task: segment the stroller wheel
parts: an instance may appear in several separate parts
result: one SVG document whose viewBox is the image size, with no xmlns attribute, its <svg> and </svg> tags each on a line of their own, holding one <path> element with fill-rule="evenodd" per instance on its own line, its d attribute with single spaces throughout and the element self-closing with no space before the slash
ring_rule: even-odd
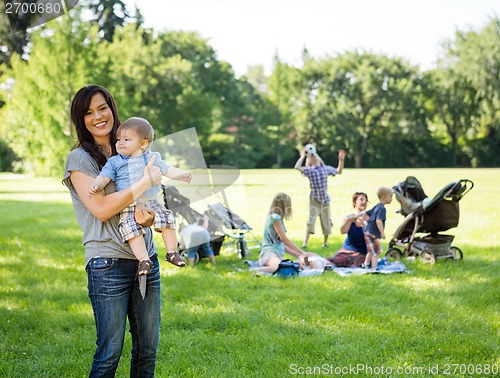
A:
<svg viewBox="0 0 500 378">
<path fill-rule="evenodd" d="M 186 249 L 182 249 L 178 251 L 179 255 L 186 260 L 187 260 L 187 258 L 188 254 Z"/>
<path fill-rule="evenodd" d="M 426 249 L 425 249 L 420 253 L 419 257 L 419 261 L 423 263 L 430 264 L 434 264 L 436 260 L 436 259 L 433 253 Z"/>
<path fill-rule="evenodd" d="M 188 251 L 185 249 L 181 249 L 183 250 L 179 251 L 180 256 L 187 262 L 188 260 Z M 197 264 L 200 260 L 200 256 L 199 252 L 196 252 L 195 259 L 194 263 Z"/>
<path fill-rule="evenodd" d="M 243 238 L 238 241 L 238 252 L 241 259 L 242 257 L 242 259 L 248 254 L 247 252 L 247 248 L 245 240 Z"/>
<path fill-rule="evenodd" d="M 449 249 L 449 254 L 450 254 L 452 259 L 457 260 L 462 260 L 463 258 L 463 253 L 458 247 L 452 246 Z"/>
<path fill-rule="evenodd" d="M 386 251 L 385 256 L 389 261 L 394 260 L 401 260 L 403 256 L 403 253 L 397 248 L 390 248 Z"/>
</svg>

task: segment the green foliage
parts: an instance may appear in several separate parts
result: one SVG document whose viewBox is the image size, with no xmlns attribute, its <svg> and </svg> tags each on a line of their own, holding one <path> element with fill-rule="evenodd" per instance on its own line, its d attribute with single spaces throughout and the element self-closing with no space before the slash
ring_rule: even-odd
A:
<svg viewBox="0 0 500 378">
<path fill-rule="evenodd" d="M 262 67 L 251 68 L 246 76 L 236 77 L 230 64 L 219 60 L 213 48 L 194 31 L 160 31 L 141 28 L 141 13 L 136 9 L 136 23 L 130 23 L 122 1 L 86 2 L 83 6 L 99 15 L 101 24 L 94 26 L 82 19 L 82 8 L 75 8 L 70 13 L 34 30 L 30 36 L 29 58 L 22 47 L 24 42 L 5 40 L 0 47 L 5 63 L 0 68 L 0 136 L 21 160 L 24 170 L 39 175 L 60 176 L 67 153 L 75 141 L 71 135 L 69 108 L 72 97 L 81 86 L 94 83 L 107 87 L 117 100 L 122 121 L 131 116 L 144 116 L 154 125 L 156 138 L 195 126 L 208 165 L 230 165 L 246 168 L 293 167 L 299 149 L 306 143 L 315 143 L 324 161 L 335 162 L 340 148 L 348 149 L 346 167 L 395 167 L 500 166 L 500 134 L 498 109 L 500 105 L 500 20 L 496 16 L 481 30 L 458 31 L 445 50 L 436 69 L 424 72 L 398 57 L 389 57 L 364 51 L 349 51 L 333 56 L 314 58 L 304 49 L 304 65 L 299 68 L 283 63 L 276 55 L 272 74 L 266 79 Z M 0 22 L 0 37 L 7 26 Z"/>
<path fill-rule="evenodd" d="M 418 71 L 399 59 L 376 55 L 368 53 L 348 52 L 333 58 L 307 61 L 303 69 L 303 78 L 296 95 L 303 94 L 294 111 L 297 115 L 295 123 L 299 139 L 305 142 L 315 141 L 321 152 L 335 153 L 340 148 L 347 148 L 353 158 L 356 168 L 366 164 L 370 166 L 376 165 L 377 156 L 367 152 L 377 150 L 376 141 L 396 140 L 410 133 L 417 141 L 419 136 L 429 134 L 419 103 L 417 103 L 419 83 Z"/>
<path fill-rule="evenodd" d="M 267 98 L 276 107 L 270 115 L 271 124 L 267 126 L 267 133 L 276 156 L 276 167 L 294 166 L 293 165 L 297 156 L 296 150 L 301 150 L 297 140 L 296 121 L 293 116 L 296 106 L 295 104 L 297 100 L 296 92 L 300 91 L 299 86 L 301 75 L 299 70 L 281 62 L 278 57 L 275 57 L 273 72 L 267 81 Z"/>
<path fill-rule="evenodd" d="M 497 225 L 500 221 L 498 212 L 490 211 L 491 199 L 498 195 L 500 173 L 498 169 L 396 170 L 348 170 L 332 180 L 334 225 L 330 250 L 321 249 L 321 236 L 312 236 L 310 249 L 325 256 L 333 254 L 343 240 L 337 230 L 343 216 L 351 211 L 350 196 L 353 190 L 366 190 L 371 198 L 379 183 L 394 184 L 411 174 L 419 178 L 428 194 L 432 195 L 451 180 L 467 177 L 477 185 L 461 202 L 460 225 L 449 232 L 456 236 L 454 243 L 464 251 L 464 261 L 440 261 L 430 266 L 404 260 L 411 273 L 398 275 L 371 275 L 342 277 L 330 271 L 318 276 L 286 280 L 253 276 L 233 253 L 224 251 L 213 268 L 202 262 L 193 269 L 180 269 L 162 263 L 162 323 L 156 375 L 160 377 L 268 377 L 297 375 L 297 369 L 336 368 L 361 365 L 376 368 L 424 369 L 393 376 L 442 377 L 446 363 L 500 368 L 498 271 L 500 267 Z M 17 175 L 0 175 L 0 205 L 7 216 L 0 218 L 0 323 L 0 376 L 5 377 L 82 377 L 88 374 L 95 346 L 94 320 L 87 294 L 80 230 L 75 218 L 68 192 L 58 181 Z M 290 169 L 242 171 L 242 178 L 247 185 L 235 188 L 245 192 L 251 211 L 243 217 L 261 237 L 263 217 L 279 182 L 280 189 L 293 195 L 294 216 L 287 224 L 288 235 L 299 244 L 304 232 L 308 190 L 307 179 L 300 181 L 300 174 Z M 128 376 L 131 342 L 128 333 L 117 376 Z M 403 218 L 394 212 L 398 205 L 392 202 L 388 207 L 388 231 L 392 233 Z M 479 374 L 450 374 L 454 376 L 496 377 L 492 371 Z M 427 369 L 439 365 L 441 374 L 433 374 Z M 360 371 L 359 376 L 375 375 Z M 349 374 L 323 374 L 341 376 Z"/>
<path fill-rule="evenodd" d="M 500 147 L 500 116 L 498 110 L 500 106 L 500 19 L 498 15 L 491 18 L 490 22 L 483 28 L 478 31 L 473 30 L 457 31 L 454 40 L 450 42 L 447 52 L 443 59 L 444 64 L 452 65 L 460 76 L 466 79 L 475 88 L 477 97 L 480 101 L 480 125 L 478 129 L 479 138 L 487 138 L 497 151 Z M 499 164 L 498 153 L 490 156 L 495 165 Z"/>
<path fill-rule="evenodd" d="M 14 168 L 14 162 L 15 162 L 19 159 L 4 140 L 0 139 L 0 172 L 12 172 Z"/>
<path fill-rule="evenodd" d="M 100 82 L 112 92 L 119 106 L 120 113 L 123 120 L 132 116 L 141 116 L 148 119 L 155 128 L 157 138 L 173 132 L 188 128 L 179 115 L 187 117 L 190 115 L 180 111 L 180 104 L 188 107 L 197 100 L 192 97 L 192 63 L 178 55 L 166 56 L 162 50 L 162 44 L 160 40 L 153 38 L 145 45 L 141 32 L 137 32 L 133 25 L 129 25 L 117 31 L 113 43 L 108 44 L 108 60 L 102 64 L 106 67 L 107 75 L 100 78 Z M 199 115 L 206 116 L 206 112 Z"/>
<path fill-rule="evenodd" d="M 206 141 L 210 148 L 204 150 L 204 156 L 208 166 L 218 165 L 222 165 L 222 162 L 227 161 L 234 161 L 236 158 L 233 153 L 232 154 L 235 139 L 232 135 L 221 133 L 214 133 L 209 136 Z"/>
<path fill-rule="evenodd" d="M 449 146 L 452 153 L 452 157 L 451 166 L 458 166 L 465 141 L 476 134 L 479 127 L 480 121 L 479 117 L 480 111 L 480 96 L 477 91 L 469 80 L 458 73 L 453 69 L 444 67 L 427 73 L 433 78 L 431 80 L 433 88 L 432 95 L 430 95 L 428 104 L 432 107 L 431 111 L 434 116 L 435 126 L 437 130 L 436 135 L 441 131 L 448 141 Z"/>
<path fill-rule="evenodd" d="M 0 19 L 0 75 L 2 74 L 2 70 L 1 66 L 4 65 L 7 67 L 10 67 L 10 60 L 13 54 L 17 53 L 18 55 L 22 55 L 29 41 L 29 33 L 25 30 L 21 30 L 15 33 L 12 30 L 7 16 L 4 13 Z M 1 101 L 0 104 L 1 107 Z"/>
<path fill-rule="evenodd" d="M 2 110 L 3 121 L 0 129 L 5 139 L 9 141 L 14 152 L 24 160 L 26 171 L 44 175 L 61 176 L 64 165 L 65 157 L 74 142 L 70 136 L 69 111 L 71 100 L 75 92 L 89 80 L 92 68 L 90 51 L 97 45 L 89 36 L 95 34 L 95 30 L 87 24 L 75 22 L 81 16 L 75 11 L 72 17 L 62 17 L 39 29 L 32 36 L 32 45 L 29 62 L 21 60 L 16 54 L 11 60 L 12 68 L 4 73 L 3 78 L 14 78 L 14 84 L 9 102 Z"/>
<path fill-rule="evenodd" d="M 129 25 L 116 31 L 113 43 L 107 45 L 108 57 L 102 64 L 106 69 L 99 79 L 113 94 L 120 107 L 122 119 L 135 115 L 140 115 L 148 119 L 155 128 L 155 137 L 159 138 L 174 132 L 195 127 L 202 146 L 206 152 L 206 160 L 211 165 L 229 164 L 248 167 L 256 166 L 261 148 L 253 148 L 266 137 L 261 134 L 265 124 L 266 107 L 270 107 L 245 80 L 236 80 L 229 65 L 217 61 L 213 49 L 195 33 L 179 32 L 167 32 L 155 33 Z M 215 152 L 217 146 L 209 146 L 208 142 L 214 132 L 230 136 L 233 130 L 238 130 L 234 136 L 236 144 L 225 144 L 221 154 Z"/>
<path fill-rule="evenodd" d="M 260 95 L 253 86 L 243 79 L 239 79 L 233 83 L 227 98 L 225 98 L 224 103 L 222 122 L 222 128 L 218 131 L 229 133 L 234 139 L 234 144 L 229 146 L 229 150 L 216 161 L 217 164 L 228 164 L 240 167 L 245 167 L 252 168 L 262 166 L 268 167 L 272 160 L 273 152 L 270 148 L 269 139 L 266 128 L 272 118 L 275 109 L 274 105 Z"/>
<path fill-rule="evenodd" d="M 475 157 L 477 142 L 487 135 L 489 151 L 498 145 L 498 114 L 500 51 L 500 21 L 496 16 L 480 31 L 457 32 L 456 38 L 448 47 L 438 69 L 423 73 L 400 59 L 377 55 L 365 52 L 349 51 L 331 58 L 314 59 L 306 52 L 304 65 L 301 70 L 281 64 L 277 58 L 273 73 L 268 83 L 272 101 L 278 107 L 283 118 L 278 124 L 289 120 L 297 132 L 299 146 L 311 142 L 317 145 L 321 154 L 331 161 L 339 148 L 347 148 L 349 153 L 346 164 L 357 166 L 383 167 L 406 166 L 465 166 L 482 164 L 483 159 Z M 498 159 L 494 153 L 487 164 L 498 165 Z M 399 153 L 406 144 L 412 146 L 406 155 Z"/>
<path fill-rule="evenodd" d="M 469 157 L 472 167 L 496 167 L 500 165 L 500 158 L 498 155 L 499 147 L 497 143 L 494 139 L 487 137 L 482 137 L 469 140 L 464 148 L 464 152 Z"/>
<path fill-rule="evenodd" d="M 109 42 L 113 40 L 114 34 L 116 29 L 124 25 L 126 19 L 129 15 L 125 3 L 121 0 L 90 0 L 88 6 L 88 8 L 94 13 L 100 32 L 100 38 Z"/>
<path fill-rule="evenodd" d="M 157 33 L 130 25 L 117 29 L 112 43 L 89 38 L 97 32 L 86 23 L 78 22 L 79 14 L 75 11 L 72 18 L 61 18 L 35 33 L 29 62 L 14 59 L 14 66 L 3 76 L 16 81 L 8 104 L 2 112 L 6 121 L 2 126 L 2 135 L 11 142 L 13 150 L 22 158 L 28 171 L 43 175 L 60 175 L 67 153 L 74 142 L 70 137 L 69 109 L 72 96 L 83 85 L 95 82 L 107 87 L 113 94 L 118 104 L 122 120 L 131 116 L 144 116 L 155 126 L 156 138 L 195 126 L 205 151 L 210 148 L 204 144 L 214 131 L 229 134 L 226 128 L 233 125 L 243 130 L 238 136 L 239 145 L 230 145 L 230 151 L 223 155 L 211 154 L 211 164 L 229 164 L 254 167 L 258 163 L 259 151 L 265 150 L 265 140 L 257 150 L 252 144 L 266 139 L 261 131 L 267 123 L 265 116 L 268 112 L 264 107 L 270 107 L 245 80 L 236 80 L 229 65 L 216 61 L 213 49 L 195 33 Z"/>
</svg>

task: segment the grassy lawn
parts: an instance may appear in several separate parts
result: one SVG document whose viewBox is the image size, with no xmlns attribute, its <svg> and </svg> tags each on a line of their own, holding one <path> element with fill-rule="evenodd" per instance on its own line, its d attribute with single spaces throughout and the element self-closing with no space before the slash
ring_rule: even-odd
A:
<svg viewBox="0 0 500 378">
<path fill-rule="evenodd" d="M 432 266 L 404 260 L 411 274 L 373 275 L 342 277 L 331 271 L 319 276 L 288 280 L 254 276 L 251 272 L 237 270 L 244 266 L 234 253 L 226 252 L 219 256 L 217 267 L 206 266 L 203 262 L 194 269 L 178 269 L 166 263 L 162 264 L 163 307 L 161 337 L 157 368 L 157 377 L 282 377 L 293 376 L 494 377 L 500 375 L 500 249 L 499 231 L 500 169 L 347 170 L 329 181 L 334 226 L 328 249 L 321 248 L 321 234 L 312 235 L 309 249 L 325 256 L 332 256 L 343 240 L 338 230 L 343 217 L 352 210 L 350 195 L 355 191 L 367 191 L 372 207 L 377 203 L 375 193 L 378 186 L 393 186 L 410 175 L 417 176 L 430 198 L 449 182 L 464 178 L 472 180 L 476 186 L 460 203 L 460 226 L 447 232 L 456 236 L 453 245 L 463 249 L 464 261 L 440 261 Z M 87 293 L 80 232 L 67 191 L 58 180 L 39 179 L 0 173 L 0 377 L 87 377 L 94 349 L 95 333 L 92 313 Z M 279 191 L 291 194 L 295 216 L 287 223 L 288 235 L 300 245 L 304 234 L 309 189 L 307 180 L 291 169 L 277 170 L 247 170 L 224 192 L 230 207 L 253 227 L 256 236 L 261 237 L 263 221 L 273 196 Z M 387 235 L 391 236 L 404 217 L 395 213 L 399 206 L 395 201 L 388 206 Z M 127 335 L 125 351 L 117 376 L 127 377 L 131 338 Z M 206 202 L 200 200 L 192 206 L 204 211 Z M 165 253 L 158 236 L 159 253 Z M 221 195 L 206 201 L 219 201 Z M 249 258 L 258 259 L 256 251 Z"/>
</svg>

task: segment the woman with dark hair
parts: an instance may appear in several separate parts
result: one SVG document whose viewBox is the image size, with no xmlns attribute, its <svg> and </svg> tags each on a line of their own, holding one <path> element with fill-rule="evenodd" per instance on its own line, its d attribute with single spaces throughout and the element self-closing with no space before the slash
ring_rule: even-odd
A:
<svg viewBox="0 0 500 378">
<path fill-rule="evenodd" d="M 364 222 L 369 218 L 365 213 L 368 201 L 367 194 L 363 192 L 355 192 L 352 196 L 353 205 L 355 212 L 346 216 L 340 230 L 342 234 L 347 234 L 343 244 L 339 250 L 330 260 L 336 267 L 342 267 L 361 266 L 364 262 L 367 251 L 363 230 Z"/>
<path fill-rule="evenodd" d="M 138 263 L 129 246 L 123 243 L 118 230 L 118 213 L 125 208 L 150 187 L 161 183 L 161 173 L 158 167 L 153 166 L 154 158 L 147 164 L 143 178 L 128 189 L 117 192 L 112 182 L 90 199 L 88 190 L 108 158 L 116 154 L 116 131 L 121 122 L 114 99 L 105 88 L 95 85 L 90 85 L 80 89 L 74 97 L 71 107 L 71 117 L 77 138 L 77 143 L 67 157 L 63 182 L 69 189 L 77 219 L 82 230 L 86 269 L 88 277 L 88 293 L 93 310 L 97 334 L 96 346 L 90 377 L 114 377 L 123 348 L 127 317 L 129 322 L 132 339 L 132 352 L 130 370 L 130 377 L 154 377 L 160 322 L 160 279 L 158 259 L 150 228 L 146 227 L 145 242 L 153 267 L 146 280 L 147 295 L 142 300 L 137 275 Z M 136 213 L 137 222 L 146 226 L 152 223 L 152 214 L 139 208 Z"/>
</svg>

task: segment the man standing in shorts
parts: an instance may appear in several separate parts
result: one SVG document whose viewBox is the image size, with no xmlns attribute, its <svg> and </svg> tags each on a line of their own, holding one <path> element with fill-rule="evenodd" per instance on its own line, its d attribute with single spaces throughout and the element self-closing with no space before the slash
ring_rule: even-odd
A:
<svg viewBox="0 0 500 378">
<path fill-rule="evenodd" d="M 327 244 L 328 238 L 331 233 L 332 226 L 330 208 L 330 198 L 327 192 L 328 188 L 327 181 L 329 175 L 334 176 L 342 173 L 346 152 L 343 150 L 339 150 L 338 159 L 338 167 L 336 168 L 325 164 L 317 152 L 308 153 L 306 148 L 302 148 L 301 154 L 294 167 L 309 179 L 311 191 L 310 193 L 309 216 L 307 224 L 307 228 L 302 248 L 306 248 L 310 235 L 315 233 L 315 222 L 319 215 L 321 224 L 323 236 L 323 247 L 327 248 Z M 305 158 L 305 166 L 302 165 Z"/>
</svg>

